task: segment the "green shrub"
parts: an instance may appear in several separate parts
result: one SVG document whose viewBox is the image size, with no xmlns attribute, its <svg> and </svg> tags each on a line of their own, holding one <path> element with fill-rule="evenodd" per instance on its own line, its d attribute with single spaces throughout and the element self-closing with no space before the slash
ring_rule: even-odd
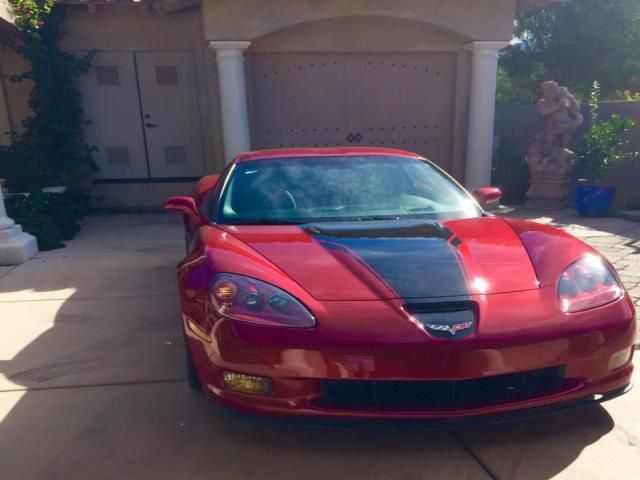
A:
<svg viewBox="0 0 640 480">
<path fill-rule="evenodd" d="M 8 215 L 27 232 L 35 236 L 38 240 L 40 250 L 45 251 L 64 247 L 63 241 L 72 239 L 80 229 L 80 222 L 87 213 L 89 196 L 84 193 L 71 191 L 62 193 L 48 193 L 40 192 L 27 195 L 12 195 L 5 199 L 5 203 Z"/>
<path fill-rule="evenodd" d="M 628 133 L 631 128 L 635 126 L 635 122 L 631 119 L 614 113 L 606 120 L 599 120 L 600 94 L 600 87 L 598 82 L 594 82 L 590 96 L 589 104 L 590 110 L 590 126 L 585 135 L 585 145 L 583 150 L 579 152 L 580 164 L 580 174 L 585 176 L 592 181 L 601 181 L 612 167 L 622 160 L 628 158 L 638 158 L 639 152 L 630 152 L 626 150 L 629 143 Z"/>
</svg>

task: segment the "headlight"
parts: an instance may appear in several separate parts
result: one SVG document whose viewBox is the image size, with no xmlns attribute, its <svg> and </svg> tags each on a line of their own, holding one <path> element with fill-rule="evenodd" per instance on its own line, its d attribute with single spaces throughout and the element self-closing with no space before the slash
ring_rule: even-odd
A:
<svg viewBox="0 0 640 480">
<path fill-rule="evenodd" d="M 213 306 L 219 314 L 236 320 L 264 325 L 305 328 L 312 327 L 316 324 L 315 319 L 303 304 L 284 291 L 270 284 L 246 276 L 226 273 L 221 273 L 214 277 L 210 290 L 210 298 Z"/>
<path fill-rule="evenodd" d="M 601 258 L 595 255 L 588 254 L 568 267 L 559 278 L 557 286 L 557 293 L 561 309 L 568 314 L 597 307 L 614 301 L 622 297 L 624 293 L 623 288 L 619 285 L 614 276 L 604 263 Z"/>
</svg>

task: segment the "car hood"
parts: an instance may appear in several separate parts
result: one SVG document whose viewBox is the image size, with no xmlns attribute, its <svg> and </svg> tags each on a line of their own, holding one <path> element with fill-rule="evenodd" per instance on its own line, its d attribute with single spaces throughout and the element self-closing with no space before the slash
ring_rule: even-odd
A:
<svg viewBox="0 0 640 480">
<path fill-rule="evenodd" d="M 411 220 L 321 223 L 287 226 L 220 226 L 225 230 L 255 250 L 295 281 L 315 298 L 322 301 L 395 299 L 412 300 L 466 296 L 473 294 L 497 294 L 538 288 L 536 274 L 529 257 L 519 237 L 507 222 L 498 217 L 478 218 L 439 222 Z"/>
</svg>

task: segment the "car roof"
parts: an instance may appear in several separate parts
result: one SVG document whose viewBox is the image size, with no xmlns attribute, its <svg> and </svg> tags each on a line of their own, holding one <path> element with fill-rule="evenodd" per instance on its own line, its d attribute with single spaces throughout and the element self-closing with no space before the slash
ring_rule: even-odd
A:
<svg viewBox="0 0 640 480">
<path fill-rule="evenodd" d="M 398 149 L 365 147 L 335 147 L 331 148 L 289 148 L 261 150 L 243 153 L 237 156 L 234 160 L 235 164 L 248 161 L 279 158 L 277 159 L 307 157 L 357 156 L 397 156 L 415 158 L 425 158 L 422 156 L 413 152 Z"/>
</svg>

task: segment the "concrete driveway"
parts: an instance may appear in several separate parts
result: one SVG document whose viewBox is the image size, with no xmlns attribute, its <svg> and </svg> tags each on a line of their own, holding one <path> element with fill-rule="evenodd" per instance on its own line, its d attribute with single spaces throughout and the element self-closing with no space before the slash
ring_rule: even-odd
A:
<svg viewBox="0 0 640 480">
<path fill-rule="evenodd" d="M 595 405 L 556 415 L 502 425 L 451 430 L 418 430 L 386 428 L 348 429 L 285 426 L 245 420 L 228 415 L 186 385 L 173 269 L 182 253 L 182 238 L 178 218 L 162 215 L 91 217 L 83 231 L 66 249 L 40 254 L 27 264 L 14 268 L 0 267 L 0 477 L 4 480 L 49 479 L 296 479 L 536 479 L 559 478 L 594 479 L 640 479 L 640 389 L 602 406 Z M 620 246 L 620 265 L 629 282 L 639 282 L 638 225 L 613 219 L 587 228 L 598 246 Z M 579 229 L 571 218 L 565 217 L 567 228 Z"/>
</svg>

